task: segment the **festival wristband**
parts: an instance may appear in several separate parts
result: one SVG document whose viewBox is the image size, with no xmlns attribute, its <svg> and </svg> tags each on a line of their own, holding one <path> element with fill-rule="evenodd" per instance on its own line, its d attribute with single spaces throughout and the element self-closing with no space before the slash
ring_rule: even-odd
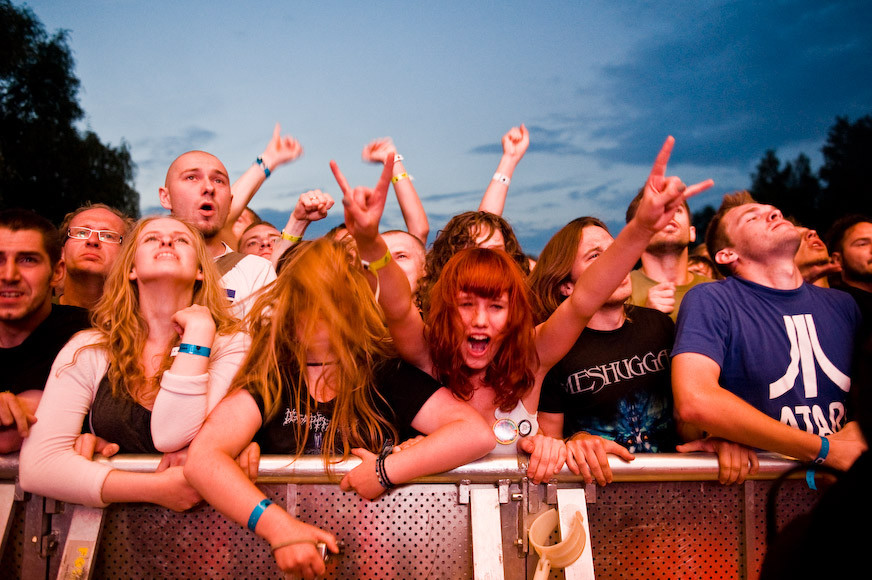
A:
<svg viewBox="0 0 872 580">
<path fill-rule="evenodd" d="M 397 153 L 394 157 L 394 161 L 395 163 L 400 162 L 404 160 L 404 158 L 401 154 Z"/>
<path fill-rule="evenodd" d="M 302 236 L 298 236 L 288 233 L 284 230 L 282 230 L 281 235 L 281 239 L 295 243 L 302 241 Z"/>
<path fill-rule="evenodd" d="M 401 180 L 409 177 L 408 173 L 404 172 L 396 176 L 392 177 L 392 183 L 395 184 Z"/>
<path fill-rule="evenodd" d="M 211 349 L 208 347 L 190 344 L 186 343 L 181 343 L 177 348 L 173 354 L 183 353 L 203 356 L 205 357 L 209 357 L 211 353 Z"/>
<path fill-rule="evenodd" d="M 249 517 L 247 525 L 248 529 L 254 532 L 257 524 L 261 516 L 267 507 L 274 503 L 270 500 L 266 498 L 258 503 L 254 508 L 251 513 Z"/>
<path fill-rule="evenodd" d="M 368 262 L 363 260 L 361 260 L 362 267 L 374 274 L 379 270 L 384 267 L 390 262 L 391 258 L 391 254 L 389 248 L 385 255 L 381 258 L 372 262 Z"/>
<path fill-rule="evenodd" d="M 259 155 L 256 159 L 256 162 L 263 170 L 266 178 L 269 178 L 271 173 L 270 169 L 267 166 L 263 160 Z"/>
<path fill-rule="evenodd" d="M 497 172 L 493 175 L 492 180 L 503 184 L 507 186 L 511 183 L 511 178 L 501 173 Z"/>
<path fill-rule="evenodd" d="M 819 465 L 824 463 L 829 451 L 829 440 L 825 437 L 821 436 L 821 446 L 820 450 L 816 459 L 814 459 L 814 463 Z"/>
</svg>

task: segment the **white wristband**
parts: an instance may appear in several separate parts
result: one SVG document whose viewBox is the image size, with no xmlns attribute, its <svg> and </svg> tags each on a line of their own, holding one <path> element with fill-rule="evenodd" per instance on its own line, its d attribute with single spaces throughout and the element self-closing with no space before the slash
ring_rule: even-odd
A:
<svg viewBox="0 0 872 580">
<path fill-rule="evenodd" d="M 512 180 L 507 176 L 496 171 L 492 178 L 493 181 L 497 181 L 503 184 L 508 186 Z"/>
</svg>

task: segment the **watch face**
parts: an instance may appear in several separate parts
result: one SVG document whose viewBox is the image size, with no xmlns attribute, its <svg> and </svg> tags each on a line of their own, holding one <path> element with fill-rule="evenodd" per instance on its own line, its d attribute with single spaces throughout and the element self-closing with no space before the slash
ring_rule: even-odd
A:
<svg viewBox="0 0 872 580">
<path fill-rule="evenodd" d="M 518 430 L 519 434 L 523 437 L 529 436 L 532 430 L 532 425 L 529 420 L 523 419 L 518 425 Z"/>
<path fill-rule="evenodd" d="M 518 437 L 518 426 L 511 419 L 505 418 L 497 420 L 493 425 L 493 429 L 497 442 L 501 444 L 506 445 L 513 443 Z"/>
</svg>

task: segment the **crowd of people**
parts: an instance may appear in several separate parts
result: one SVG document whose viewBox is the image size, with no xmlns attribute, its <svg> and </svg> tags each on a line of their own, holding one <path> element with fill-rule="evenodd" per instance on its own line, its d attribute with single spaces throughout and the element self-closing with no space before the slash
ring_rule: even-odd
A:
<svg viewBox="0 0 872 580">
<path fill-rule="evenodd" d="M 320 188 L 302 193 L 281 230 L 247 207 L 265 178 L 303 153 L 299 143 L 276 127 L 268 146 L 234 184 L 220 159 L 203 151 L 187 151 L 171 163 L 158 199 L 169 214 L 133 221 L 109 206 L 95 204 L 73 210 L 59 228 L 25 209 L 0 211 L 0 452 L 20 452 L 20 482 L 25 491 L 95 507 L 117 502 L 148 502 L 183 511 L 203 500 L 267 540 L 280 567 L 309 578 L 325 570 L 316 545 L 339 550 L 333 534 L 301 522 L 271 502 L 255 484 L 260 454 L 322 455 L 326 471 L 352 455 L 361 460 L 339 483 L 369 500 L 416 477 L 446 471 L 493 453 L 530 455 L 528 475 L 534 483 L 547 481 L 564 467 L 602 486 L 612 481 L 609 455 L 631 462 L 637 453 L 708 451 L 717 454 L 722 484 L 740 483 L 756 471 L 760 449 L 848 471 L 867 450 L 858 413 L 858 345 L 865 344 L 872 288 L 872 218 L 845 216 L 825 239 L 744 192 L 727 195 L 698 246 L 687 200 L 714 183 L 686 184 L 666 171 L 674 140 L 667 138 L 615 237 L 597 217 L 577 217 L 556 232 L 537 258 L 526 254 L 502 212 L 513 174 L 530 144 L 523 124 L 502 137 L 503 155 L 477 209 L 455 215 L 429 244 L 429 219 L 393 141 L 375 140 L 363 148 L 363 159 L 383 166 L 376 186 L 350 186 L 335 161 L 330 167 L 342 197 L 343 223 L 320 238 L 304 239 L 308 224 L 328 216 L 335 199 Z M 120 453 L 163 453 L 155 473 L 125 472 L 93 458 Z M 382 213 L 391 187 L 399 200 L 407 229 L 380 231 Z"/>
</svg>

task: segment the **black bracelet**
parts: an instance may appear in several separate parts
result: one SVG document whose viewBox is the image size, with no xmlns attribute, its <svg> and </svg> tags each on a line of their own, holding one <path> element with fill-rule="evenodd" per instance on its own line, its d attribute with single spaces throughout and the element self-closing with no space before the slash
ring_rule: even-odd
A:
<svg viewBox="0 0 872 580">
<path fill-rule="evenodd" d="M 393 444 L 391 439 L 387 439 L 384 444 L 380 453 L 376 460 L 376 474 L 380 485 L 387 490 L 395 487 L 387 475 L 385 465 L 386 457 L 392 452 Z"/>
</svg>

